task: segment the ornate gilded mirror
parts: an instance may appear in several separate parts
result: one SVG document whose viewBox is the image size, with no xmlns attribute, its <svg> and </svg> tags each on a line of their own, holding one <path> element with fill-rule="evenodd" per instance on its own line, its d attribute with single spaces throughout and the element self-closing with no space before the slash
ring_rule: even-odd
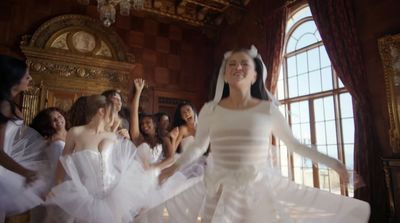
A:
<svg viewBox="0 0 400 223">
<path fill-rule="evenodd" d="M 383 63 L 385 78 L 386 91 L 388 103 L 388 107 L 390 122 L 389 137 L 390 135 L 390 144 L 392 148 L 393 153 L 400 153 L 400 34 L 395 34 L 397 35 L 392 35 L 383 37 L 378 40 L 380 54 Z"/>
</svg>

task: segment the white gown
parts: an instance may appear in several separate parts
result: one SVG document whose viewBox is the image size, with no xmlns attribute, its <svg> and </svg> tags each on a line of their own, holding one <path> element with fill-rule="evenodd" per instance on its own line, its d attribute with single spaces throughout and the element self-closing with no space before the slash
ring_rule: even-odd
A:
<svg viewBox="0 0 400 223">
<path fill-rule="evenodd" d="M 182 173 L 188 178 L 196 177 L 201 176 L 203 175 L 206 164 L 206 159 L 208 159 L 204 156 L 201 156 L 197 161 L 189 165 L 188 165 L 181 170 Z M 194 136 L 190 135 L 182 139 L 181 143 L 180 144 L 182 152 L 182 153 L 190 147 L 190 146 L 194 141 Z M 180 156 L 178 155 L 177 155 L 178 157 Z"/>
<path fill-rule="evenodd" d="M 42 136 L 34 130 L 24 125 L 22 120 L 16 121 L 8 121 L 6 125 L 4 145 L 4 152 L 20 164 L 26 168 L 35 171 L 39 174 L 39 178 L 32 185 L 28 186 L 25 185 L 25 178 L 0 166 L 0 222 L 3 222 L 5 216 L 12 215 L 24 212 L 43 203 L 43 198 L 48 191 L 49 187 L 48 183 L 49 174 L 48 170 L 49 166 L 48 160 L 45 151 L 46 143 Z"/>
<path fill-rule="evenodd" d="M 128 140 L 120 139 L 113 143 L 115 144 L 110 143 L 100 152 L 91 149 L 81 150 L 72 154 L 61 157 L 60 159 L 69 179 L 58 185 L 52 189 L 53 196 L 49 197 L 46 203 L 56 205 L 75 218 L 74 222 L 95 223 L 126 223 L 131 222 L 141 208 L 146 207 L 148 194 L 157 186 L 157 179 L 147 174 L 144 170 L 141 163 L 136 160 L 136 147 Z"/>
<path fill-rule="evenodd" d="M 165 202 L 188 188 L 198 183 L 200 181 L 197 179 L 189 179 L 181 172 L 177 172 L 172 176 L 163 184 L 155 190 L 151 194 L 148 198 L 148 201 L 151 202 L 150 208 L 144 213 L 135 219 L 135 223 L 160 223 L 164 222 L 163 215 L 164 208 L 166 207 Z M 148 163 L 153 164 L 162 161 L 163 157 L 163 152 L 161 143 L 155 146 L 152 150 L 147 143 L 143 143 L 138 146 L 138 154 L 140 158 L 146 160 Z M 155 170 L 151 172 L 153 175 L 158 177 L 159 171 Z M 171 208 L 171 212 L 175 213 L 176 210 Z"/>
<path fill-rule="evenodd" d="M 212 102 L 205 105 L 200 113 L 198 127 L 195 141 L 188 150 L 177 163 L 181 166 L 194 161 L 204 153 L 210 142 L 213 159 L 213 165 L 207 165 L 203 181 L 173 198 L 176 204 L 180 204 L 180 209 L 185 213 L 175 219 L 174 223 L 189 223 L 186 218 L 192 215 L 197 216 L 199 204 L 197 198 L 201 200 L 204 187 L 207 192 L 202 217 L 204 223 L 269 223 L 276 222 L 293 223 L 364 223 L 368 222 L 370 210 L 368 203 L 359 200 L 296 184 L 279 174 L 270 166 L 268 161 L 269 135 L 272 133 L 283 141 L 291 150 L 316 161 L 332 162 L 334 161 L 313 152 L 307 147 L 299 143 L 293 136 L 284 118 L 276 107 L 265 100 L 256 106 L 245 110 L 233 110 L 224 108 Z"/>
<path fill-rule="evenodd" d="M 30 223 L 44 223 L 42 222 L 50 223 L 55 222 L 59 223 L 63 222 L 67 222 L 70 217 L 56 206 L 52 205 L 47 207 L 42 205 L 31 210 Z M 55 175 L 56 169 L 59 159 L 61 156 L 65 145 L 65 141 L 61 140 L 57 140 L 50 143 L 45 144 L 47 145 L 45 149 L 46 154 L 49 160 L 49 170 L 50 174 L 49 183 L 50 187 L 53 187 L 55 183 Z"/>
</svg>

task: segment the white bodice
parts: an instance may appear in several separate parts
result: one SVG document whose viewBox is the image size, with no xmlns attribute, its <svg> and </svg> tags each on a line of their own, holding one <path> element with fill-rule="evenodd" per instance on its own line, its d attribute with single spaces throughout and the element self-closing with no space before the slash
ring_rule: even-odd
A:
<svg viewBox="0 0 400 223">
<path fill-rule="evenodd" d="M 145 160 L 149 163 L 151 164 L 156 163 L 162 160 L 163 158 L 163 151 L 162 144 L 157 144 L 155 147 L 151 148 L 150 147 L 147 143 L 143 143 L 136 149 L 138 149 L 138 153 L 141 158 Z"/>
<path fill-rule="evenodd" d="M 190 144 L 194 142 L 194 136 L 190 135 L 191 136 L 188 136 L 182 139 L 180 145 L 181 149 L 181 153 L 182 153 L 188 148 Z"/>
</svg>

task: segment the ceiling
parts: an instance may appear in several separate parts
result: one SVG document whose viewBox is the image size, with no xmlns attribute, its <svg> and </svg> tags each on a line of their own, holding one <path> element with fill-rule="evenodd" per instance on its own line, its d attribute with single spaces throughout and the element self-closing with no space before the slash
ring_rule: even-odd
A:
<svg viewBox="0 0 400 223">
<path fill-rule="evenodd" d="M 217 27 L 225 21 L 229 23 L 233 23 L 239 19 L 250 0 L 145 0 L 143 11 L 183 22 L 193 26 L 202 26 Z"/>
</svg>

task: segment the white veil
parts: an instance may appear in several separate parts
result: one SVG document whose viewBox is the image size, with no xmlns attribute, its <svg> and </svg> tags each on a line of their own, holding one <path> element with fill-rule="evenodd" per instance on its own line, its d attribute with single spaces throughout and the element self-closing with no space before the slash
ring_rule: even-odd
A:
<svg viewBox="0 0 400 223">
<path fill-rule="evenodd" d="M 218 103 L 222 98 L 223 91 L 224 87 L 224 75 L 226 64 L 227 59 L 232 55 L 233 51 L 227 51 L 224 55 L 224 56 L 219 72 L 217 79 L 216 88 L 214 97 L 213 102 Z M 269 100 L 271 100 L 274 105 L 279 106 L 280 104 L 279 102 L 266 87 L 267 70 L 265 65 L 260 54 L 259 55 L 258 51 L 254 45 L 251 45 L 250 49 L 247 50 L 248 55 L 252 58 L 258 58 L 260 61 L 262 65 L 262 78 L 264 85 L 265 90 L 269 98 Z"/>
</svg>

